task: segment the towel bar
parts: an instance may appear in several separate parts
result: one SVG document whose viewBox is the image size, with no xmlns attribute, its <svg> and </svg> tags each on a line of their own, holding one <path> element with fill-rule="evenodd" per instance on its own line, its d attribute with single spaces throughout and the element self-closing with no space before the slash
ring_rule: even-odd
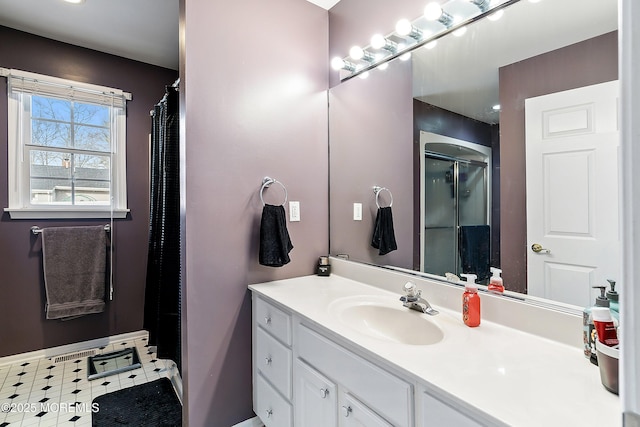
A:
<svg viewBox="0 0 640 427">
<path fill-rule="evenodd" d="M 41 234 L 43 230 L 40 227 L 36 226 L 32 226 L 30 229 L 33 234 L 36 235 Z M 111 230 L 111 226 L 108 224 L 104 225 L 105 232 L 110 232 Z"/>
</svg>

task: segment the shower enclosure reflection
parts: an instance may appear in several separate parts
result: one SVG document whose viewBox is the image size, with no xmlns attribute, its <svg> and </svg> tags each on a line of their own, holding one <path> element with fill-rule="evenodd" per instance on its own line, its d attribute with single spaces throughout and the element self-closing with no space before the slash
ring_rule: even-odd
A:
<svg viewBox="0 0 640 427">
<path fill-rule="evenodd" d="M 472 273 L 478 275 L 478 280 L 482 283 L 488 278 L 490 258 L 490 187 L 491 149 L 478 144 L 427 132 L 421 132 L 421 227 L 424 231 L 421 235 L 421 245 L 420 268 L 422 272 L 443 276 L 448 273 L 459 275 L 463 273 Z"/>
</svg>

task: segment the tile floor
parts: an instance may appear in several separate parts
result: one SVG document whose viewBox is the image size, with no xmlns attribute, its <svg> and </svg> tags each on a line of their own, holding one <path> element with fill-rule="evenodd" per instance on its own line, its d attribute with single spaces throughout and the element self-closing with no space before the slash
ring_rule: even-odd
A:
<svg viewBox="0 0 640 427">
<path fill-rule="evenodd" d="M 54 358 L 37 359 L 11 365 L 0 366 L 0 427 L 51 427 L 55 426 L 74 427 L 91 427 L 92 400 L 101 395 L 161 378 L 170 376 L 172 361 L 158 359 L 148 346 L 146 337 L 134 340 L 118 342 L 96 349 L 96 354 L 106 353 L 123 349 L 135 345 L 141 360 L 142 367 L 137 369 L 89 381 L 87 379 L 87 356 L 54 364 Z"/>
</svg>

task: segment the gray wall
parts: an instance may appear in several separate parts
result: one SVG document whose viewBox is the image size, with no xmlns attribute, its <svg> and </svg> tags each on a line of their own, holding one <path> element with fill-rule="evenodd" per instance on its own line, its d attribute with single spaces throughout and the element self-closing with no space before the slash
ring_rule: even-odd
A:
<svg viewBox="0 0 640 427">
<path fill-rule="evenodd" d="M 71 321 L 44 320 L 45 299 L 41 257 L 41 238 L 32 235 L 29 229 L 32 225 L 49 226 L 103 224 L 106 220 L 11 220 L 7 213 L 2 212 L 0 222 L 0 348 L 0 357 L 4 356 L 124 333 L 142 329 L 148 234 L 149 199 L 148 166 L 149 151 L 148 138 L 150 127 L 149 111 L 164 93 L 164 86 L 173 82 L 177 77 L 177 71 L 157 67 L 43 38 L 0 26 L 0 66 L 122 89 L 133 94 L 133 100 L 127 103 L 127 160 L 128 200 L 131 213 L 126 220 L 117 220 L 113 231 L 115 282 L 114 300 L 109 302 L 104 313 L 85 316 Z M 0 79 L 0 177 L 0 207 L 8 206 L 7 183 L 7 102 L 6 79 Z"/>
<path fill-rule="evenodd" d="M 503 67 L 499 71 L 501 115 L 500 140 L 501 167 L 500 171 L 501 189 L 501 222 L 502 226 L 501 243 L 501 263 L 505 285 L 510 290 L 518 292 L 526 292 L 526 259 L 529 252 L 526 235 L 525 126 L 524 101 L 528 98 L 618 79 L 618 57 L 617 32 L 613 32 Z"/>
<path fill-rule="evenodd" d="M 251 350 L 251 304 L 247 284 L 312 274 L 318 257 L 328 252 L 328 159 L 327 152 L 328 12 L 301 0 L 231 1 L 182 0 L 185 33 L 184 42 L 185 63 L 181 73 L 185 109 L 186 213 L 186 262 L 184 266 L 186 285 L 183 307 L 186 312 L 185 337 L 186 397 L 185 408 L 190 426 L 230 426 L 252 417 Z M 259 221 L 262 207 L 259 196 L 261 181 L 266 174 L 286 184 L 290 200 L 300 201 L 301 222 L 287 222 L 293 245 L 290 264 L 280 268 L 263 267 L 258 264 Z M 268 202 L 280 204 L 280 194 L 274 189 L 264 193 Z"/>
</svg>

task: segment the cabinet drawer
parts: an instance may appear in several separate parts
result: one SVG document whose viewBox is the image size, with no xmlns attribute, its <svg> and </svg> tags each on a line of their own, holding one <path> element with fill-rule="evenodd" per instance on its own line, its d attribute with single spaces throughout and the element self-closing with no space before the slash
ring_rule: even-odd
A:
<svg viewBox="0 0 640 427">
<path fill-rule="evenodd" d="M 274 386 L 279 391 L 287 398 L 291 400 L 292 366 L 292 355 L 291 350 L 262 330 L 262 327 L 257 328 L 255 360 L 254 363 L 257 368 Z"/>
<path fill-rule="evenodd" d="M 370 427 L 394 427 L 387 422 L 370 409 L 360 402 L 354 397 L 347 393 L 341 393 L 340 398 L 340 416 L 339 427 L 359 427 L 363 426 Z"/>
<path fill-rule="evenodd" d="M 413 423 L 413 386 L 397 377 L 345 349 L 303 325 L 298 325 L 297 330 L 297 339 L 296 344 L 299 356 L 323 374 L 339 384 L 344 386 L 364 403 L 397 427 L 410 427 Z"/>
<path fill-rule="evenodd" d="M 291 345 L 291 317 L 287 314 L 259 297 L 255 299 L 256 308 L 255 306 L 255 323 L 259 325 L 279 340 L 289 346 Z"/>
<path fill-rule="evenodd" d="M 256 405 L 255 412 L 266 427 L 290 427 L 293 425 L 292 420 L 292 406 L 274 390 L 259 373 L 256 383 Z"/>
</svg>

